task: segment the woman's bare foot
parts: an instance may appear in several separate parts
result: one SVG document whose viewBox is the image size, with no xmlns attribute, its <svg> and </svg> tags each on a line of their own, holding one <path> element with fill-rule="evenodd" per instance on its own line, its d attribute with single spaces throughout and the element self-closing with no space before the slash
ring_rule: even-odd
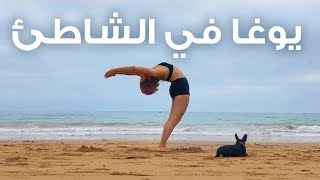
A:
<svg viewBox="0 0 320 180">
<path fill-rule="evenodd" d="M 171 151 L 165 147 L 158 147 L 158 151 L 165 152 Z"/>
</svg>

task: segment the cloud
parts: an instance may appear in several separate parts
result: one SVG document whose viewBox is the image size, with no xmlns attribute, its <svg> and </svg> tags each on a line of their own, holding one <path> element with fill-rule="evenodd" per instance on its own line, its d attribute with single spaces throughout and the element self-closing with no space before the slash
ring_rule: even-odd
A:
<svg viewBox="0 0 320 180">
<path fill-rule="evenodd" d="M 14 95 L 0 94 L 1 103 L 25 106 L 39 102 L 50 105 L 50 101 L 54 101 L 56 98 L 67 99 L 66 103 L 75 104 L 84 104 L 94 109 L 99 104 L 112 110 L 116 107 L 120 107 L 124 110 L 129 110 L 136 106 L 143 110 L 149 103 L 150 99 L 154 99 L 152 107 L 157 110 L 167 108 L 167 102 L 162 99 L 166 96 L 170 102 L 167 90 L 169 84 L 165 84 L 164 89 L 152 97 L 143 97 L 139 91 L 137 78 L 127 77 L 119 77 L 112 80 L 104 81 L 102 74 L 106 68 L 129 65 L 140 65 L 151 66 L 162 61 L 167 61 L 180 67 L 189 79 L 193 99 L 200 102 L 192 105 L 198 110 L 209 105 L 226 104 L 220 111 L 229 111 L 228 102 L 240 104 L 242 109 L 249 111 L 255 109 L 256 103 L 247 103 L 248 99 L 260 98 L 262 103 L 270 104 L 271 110 L 276 101 L 283 106 L 278 111 L 295 105 L 295 109 L 320 107 L 318 102 L 312 106 L 306 102 L 292 104 L 291 97 L 300 96 L 312 99 L 317 99 L 312 93 L 320 89 L 320 73 L 316 70 L 320 68 L 317 38 L 317 25 L 315 16 L 318 6 L 310 7 L 317 1 L 310 1 L 286 0 L 254 1 L 248 0 L 236 2 L 203 0 L 199 2 L 190 0 L 184 1 L 167 0 L 149 1 L 118 1 L 114 0 L 108 1 L 94 0 L 89 2 L 82 0 L 58 1 L 36 0 L 25 1 L 17 0 L 1 0 L 0 11 L 1 30 L 4 29 L 8 39 L 5 43 L 0 35 L 0 53 L 2 57 L 0 64 L 0 75 L 2 92 L 14 92 Z M 56 46 L 44 45 L 32 52 L 23 52 L 12 45 L 11 38 L 10 24 L 6 24 L 18 17 L 24 18 L 25 24 L 45 32 L 52 32 L 53 24 L 53 17 L 60 16 L 64 23 L 73 25 L 81 27 L 84 17 L 94 18 L 99 34 L 101 25 L 105 25 L 109 16 L 114 10 L 118 10 L 124 21 L 133 27 L 139 18 L 151 16 L 157 18 L 157 41 L 161 41 L 155 45 L 127 46 L 96 46 L 85 44 L 78 46 Z M 203 27 L 208 25 L 207 21 L 209 17 L 216 18 L 217 25 L 222 28 L 227 28 L 232 26 L 230 19 L 235 16 L 242 18 L 251 18 L 256 15 L 267 19 L 271 24 L 280 22 L 288 26 L 297 22 L 304 22 L 306 30 L 304 40 L 309 46 L 303 46 L 316 49 L 310 54 L 310 50 L 293 53 L 275 51 L 274 47 L 270 48 L 258 46 L 252 47 L 236 46 L 231 39 L 232 34 L 227 33 L 222 29 L 224 38 L 231 38 L 227 42 L 223 39 L 219 46 L 198 46 L 188 52 L 188 59 L 180 61 L 171 60 L 171 52 L 163 40 L 162 31 L 171 31 L 181 38 L 181 30 L 188 30 L 201 35 Z M 131 91 L 130 98 L 135 100 L 129 101 L 127 91 Z M 30 99 L 25 102 L 20 100 L 26 96 Z M 29 31 L 26 26 L 25 33 L 29 35 Z M 53 109 L 57 104 L 51 103 Z"/>
<path fill-rule="evenodd" d="M 272 93 L 276 92 L 277 89 L 281 89 L 281 87 L 269 84 L 267 85 L 261 85 L 243 84 L 239 84 L 235 85 L 224 85 L 213 87 L 200 88 L 196 88 L 196 87 L 192 89 L 193 93 L 193 95 L 204 97 L 217 96 L 227 96 L 231 95 L 235 96 L 251 94 Z"/>
<path fill-rule="evenodd" d="M 298 82 L 302 82 L 309 83 L 307 82 L 314 83 L 318 83 L 316 82 L 320 83 L 320 73 L 311 73 L 307 74 L 304 74 L 298 77 L 296 77 L 296 81 Z"/>
<path fill-rule="evenodd" d="M 8 45 L 4 45 L 8 42 L 1 42 L 0 49 L 0 54 L 2 54 L 9 53 L 12 49 L 12 47 Z"/>
</svg>

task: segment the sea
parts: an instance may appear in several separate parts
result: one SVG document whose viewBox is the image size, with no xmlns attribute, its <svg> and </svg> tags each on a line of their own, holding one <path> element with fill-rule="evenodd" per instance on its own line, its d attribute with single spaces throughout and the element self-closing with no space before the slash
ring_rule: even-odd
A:
<svg viewBox="0 0 320 180">
<path fill-rule="evenodd" d="M 56 113 L 50 112 L 22 113 L 0 112 L 0 140 L 160 140 L 164 123 L 165 123 L 170 112 L 84 112 L 68 112 L 70 113 L 60 112 Z M 246 133 L 248 136 L 248 142 L 275 142 L 320 143 L 320 113 L 254 113 L 202 112 L 187 112 L 172 133 L 170 140 L 185 141 L 211 141 L 215 142 L 220 141 L 235 142 L 234 134 L 237 133 L 240 138 Z"/>
</svg>

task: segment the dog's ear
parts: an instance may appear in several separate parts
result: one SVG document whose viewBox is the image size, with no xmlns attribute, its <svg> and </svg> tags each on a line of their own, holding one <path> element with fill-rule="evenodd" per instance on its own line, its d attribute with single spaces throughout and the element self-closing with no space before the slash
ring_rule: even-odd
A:
<svg viewBox="0 0 320 180">
<path fill-rule="evenodd" d="M 247 134 L 245 134 L 242 139 L 242 142 L 246 142 L 247 140 Z"/>
<path fill-rule="evenodd" d="M 236 141 L 239 142 L 240 140 L 237 135 L 236 133 L 235 135 Z"/>
</svg>

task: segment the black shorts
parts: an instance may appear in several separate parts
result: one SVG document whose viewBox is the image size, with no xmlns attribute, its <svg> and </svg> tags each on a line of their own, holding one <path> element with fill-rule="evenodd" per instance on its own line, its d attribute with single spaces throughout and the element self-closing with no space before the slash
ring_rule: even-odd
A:
<svg viewBox="0 0 320 180">
<path fill-rule="evenodd" d="M 187 94 L 190 95 L 189 89 L 189 85 L 187 80 L 184 76 L 184 78 L 180 78 L 175 80 L 172 82 L 171 83 L 170 89 L 169 90 L 170 96 L 171 96 L 173 100 L 174 98 L 175 97 L 179 95 L 183 95 Z"/>
</svg>

